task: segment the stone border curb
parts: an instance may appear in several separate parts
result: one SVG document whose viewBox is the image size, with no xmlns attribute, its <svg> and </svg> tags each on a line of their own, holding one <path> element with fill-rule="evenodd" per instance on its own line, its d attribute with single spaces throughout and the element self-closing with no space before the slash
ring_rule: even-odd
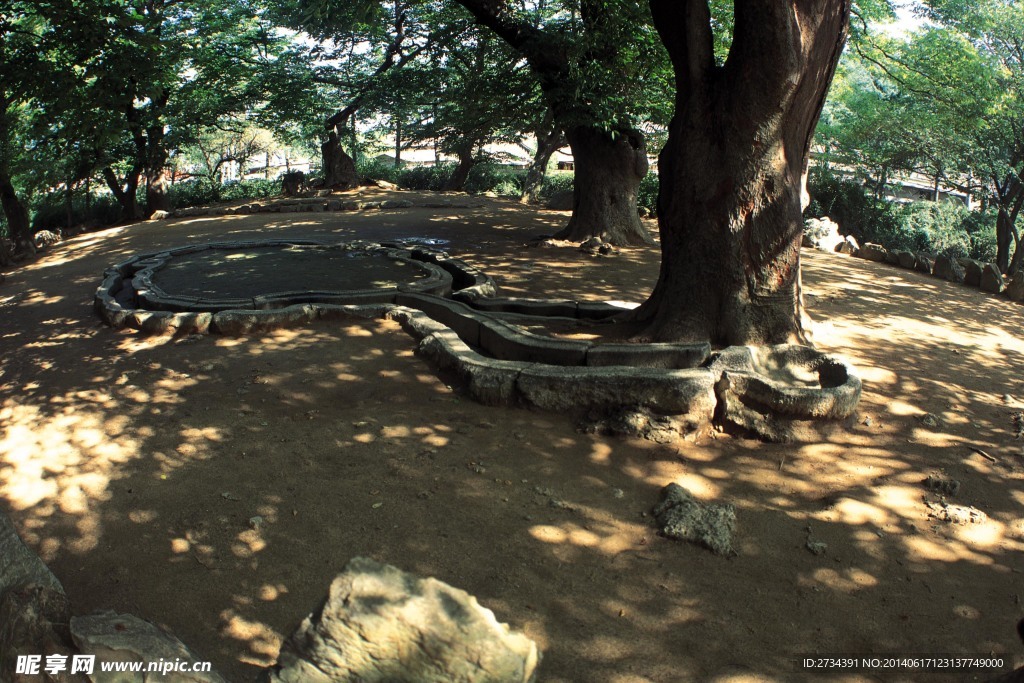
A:
<svg viewBox="0 0 1024 683">
<path fill-rule="evenodd" d="M 314 240 L 272 240 L 192 245 L 137 257 L 107 269 L 94 301 L 98 313 L 110 326 L 134 328 L 146 333 L 214 333 L 236 335 L 307 325 L 314 320 L 377 317 L 397 320 L 418 342 L 418 351 L 442 370 L 454 373 L 475 400 L 491 405 L 530 405 L 549 410 L 641 408 L 676 417 L 692 429 L 719 420 L 775 441 L 799 439 L 804 423 L 835 423 L 853 415 L 861 394 L 861 381 L 845 361 L 801 346 L 732 347 L 713 354 L 709 344 L 608 344 L 551 338 L 522 329 L 508 320 L 605 319 L 626 309 L 614 304 L 558 300 L 498 298 L 493 280 L 483 272 L 446 253 L 423 247 L 406 248 L 401 242 L 379 243 L 356 241 L 338 244 Z M 203 250 L 297 245 L 324 248 L 362 249 L 418 265 L 429 272 L 426 283 L 375 290 L 282 292 L 245 299 L 201 299 L 167 294 L 153 284 L 153 275 L 174 256 Z M 775 369 L 781 366 L 804 375 L 790 382 Z M 142 308 L 156 302 L 161 310 Z"/>
</svg>

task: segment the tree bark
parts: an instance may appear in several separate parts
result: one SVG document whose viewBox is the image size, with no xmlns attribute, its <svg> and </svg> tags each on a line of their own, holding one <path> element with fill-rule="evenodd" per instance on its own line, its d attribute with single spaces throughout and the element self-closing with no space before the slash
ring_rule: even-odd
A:
<svg viewBox="0 0 1024 683">
<path fill-rule="evenodd" d="M 470 173 L 476 162 L 471 149 L 459 149 L 457 155 L 459 162 L 449 178 L 446 181 L 443 187 L 443 191 L 460 191 L 464 190 Z"/>
<path fill-rule="evenodd" d="M 802 225 L 800 183 L 814 129 L 845 41 L 850 9 L 849 0 L 736 0 L 734 39 L 725 66 L 715 65 L 709 8 L 706 3 L 649 0 L 655 25 L 672 59 L 677 84 L 676 111 L 659 161 L 660 183 L 657 211 L 661 233 L 662 263 L 658 281 L 649 299 L 633 315 L 646 326 L 639 337 L 661 341 L 708 340 L 717 345 L 806 342 L 801 319 L 800 248 Z"/>
<path fill-rule="evenodd" d="M 162 122 L 148 128 L 146 138 L 146 160 L 144 173 L 146 188 L 146 207 L 145 216 L 148 217 L 158 210 L 171 211 L 170 197 L 167 191 L 166 172 L 166 166 L 168 154 L 164 144 L 164 135 Z M 167 98 L 165 95 L 158 103 L 161 110 L 166 104 Z"/>
<path fill-rule="evenodd" d="M 35 253 L 29 216 L 27 209 L 18 196 L 10 176 L 0 171 L 0 200 L 7 223 L 9 235 L 15 246 L 16 251 L 23 252 L 31 255 Z M 5 258 L 9 261 L 13 255 L 0 253 L 0 258 Z"/>
<path fill-rule="evenodd" d="M 117 200 L 121 208 L 121 223 L 129 223 L 140 220 L 143 216 L 137 201 L 137 190 L 142 169 L 138 167 L 133 168 L 127 176 L 123 187 L 112 168 L 108 166 L 102 170 L 104 179 Z"/>
<path fill-rule="evenodd" d="M 541 89 L 554 112 L 557 126 L 564 131 L 573 150 L 576 171 L 574 185 L 574 208 L 570 224 L 557 235 L 561 238 L 580 241 L 596 236 L 617 245 L 644 244 L 653 242 L 637 214 L 636 191 L 647 169 L 646 155 L 643 160 L 643 172 L 636 177 L 641 165 L 637 155 L 643 149 L 643 137 L 636 131 L 621 129 L 616 131 L 622 138 L 613 139 L 598 126 L 604 121 L 588 100 L 575 61 L 566 45 L 566 36 L 517 19 L 513 12 L 505 11 L 507 2 L 490 0 L 457 0 L 480 23 L 493 31 L 524 56 L 539 80 Z M 587 46 L 584 58 L 608 66 L 615 51 L 615 37 L 604 29 L 609 10 L 594 2 L 584 2 L 580 7 L 584 28 L 576 47 Z"/>
<path fill-rule="evenodd" d="M 625 130 L 610 133 L 591 126 L 576 126 L 565 132 L 574 156 L 574 191 L 573 214 L 568 225 L 554 237 L 574 241 L 583 241 L 595 236 L 615 245 L 637 245 L 654 243 L 652 238 L 640 220 L 637 209 L 637 196 L 640 183 L 648 171 L 648 163 L 643 135 L 639 131 Z"/>
<path fill-rule="evenodd" d="M 537 140 L 537 149 L 524 180 L 523 190 L 519 202 L 525 204 L 537 203 L 542 189 L 550 159 L 557 150 L 566 144 L 564 133 L 555 124 L 550 108 L 542 123 L 535 132 Z"/>
<path fill-rule="evenodd" d="M 338 133 L 332 130 L 328 135 L 328 140 L 321 145 L 322 159 L 324 174 L 324 188 L 348 189 L 358 185 L 358 176 L 354 160 L 343 151 Z"/>
<path fill-rule="evenodd" d="M 998 208 L 996 225 L 997 247 L 996 264 L 1000 271 L 1006 274 L 1012 274 L 1020 264 L 1020 259 L 1017 255 L 1019 245 L 1011 255 L 1011 247 L 1016 243 L 1015 232 L 1016 219 L 1021 209 L 1021 205 L 1024 200 L 1024 184 L 1012 175 L 1002 185 L 997 181 L 995 185 L 995 196 Z M 1011 256 L 1016 263 L 1011 263 Z"/>
</svg>

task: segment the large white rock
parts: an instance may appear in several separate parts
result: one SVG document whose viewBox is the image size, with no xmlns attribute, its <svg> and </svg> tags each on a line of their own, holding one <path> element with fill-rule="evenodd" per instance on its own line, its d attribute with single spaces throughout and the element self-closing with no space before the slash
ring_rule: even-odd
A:
<svg viewBox="0 0 1024 683">
<path fill-rule="evenodd" d="M 540 657 L 535 644 L 523 634 L 510 631 L 508 626 L 498 622 L 491 611 L 479 605 L 475 597 L 433 578 L 423 579 L 370 559 L 357 557 L 335 578 L 323 606 L 307 617 L 282 648 L 277 665 L 265 672 L 262 680 L 274 683 L 322 683 L 343 681 L 365 683 L 524 683 L 533 682 Z"/>
</svg>

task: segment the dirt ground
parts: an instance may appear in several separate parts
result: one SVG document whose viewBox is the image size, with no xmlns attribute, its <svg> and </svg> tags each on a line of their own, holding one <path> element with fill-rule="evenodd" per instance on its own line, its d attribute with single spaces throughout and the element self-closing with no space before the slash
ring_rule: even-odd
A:
<svg viewBox="0 0 1024 683">
<path fill-rule="evenodd" d="M 642 247 L 599 258 L 568 248 L 528 248 L 529 239 L 562 226 L 567 214 L 526 208 L 509 201 L 483 199 L 481 208 L 252 215 L 150 222 L 83 235 L 56 246 L 31 265 L 8 273 L 0 295 L 0 504 L 63 583 L 79 615 L 103 608 L 130 612 L 167 626 L 232 681 L 253 680 L 351 557 L 363 555 L 461 587 L 540 644 L 544 682 L 983 680 L 982 673 L 924 674 L 876 670 L 807 674 L 796 662 L 808 653 L 1003 655 L 1008 662 L 1024 662 L 1013 627 L 1024 611 L 1024 438 L 1024 345 L 1020 305 L 894 267 L 804 250 L 804 282 L 817 346 L 849 357 L 865 380 L 858 423 L 823 444 L 777 445 L 712 433 L 668 444 L 582 434 L 571 416 L 482 406 L 462 396 L 415 354 L 413 341 L 393 322 L 353 320 L 244 338 L 147 338 L 101 325 L 91 305 L 104 268 L 136 253 L 199 241 L 308 235 L 347 239 L 437 238 L 446 250 L 495 276 L 504 293 L 555 298 L 642 301 L 657 276 L 658 249 Z M 668 482 L 679 482 L 704 500 L 736 504 L 738 556 L 726 558 L 657 536 L 648 514 Z M 922 480 L 935 473 L 962 482 L 951 502 L 975 507 L 988 517 L 981 523 L 957 525 L 934 518 Z M 821 556 L 807 550 L 807 540 L 828 544 Z"/>
</svg>

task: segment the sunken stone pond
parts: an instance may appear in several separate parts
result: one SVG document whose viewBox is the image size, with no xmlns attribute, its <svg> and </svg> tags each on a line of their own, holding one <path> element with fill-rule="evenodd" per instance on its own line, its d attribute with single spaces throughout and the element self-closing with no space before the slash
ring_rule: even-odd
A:
<svg viewBox="0 0 1024 683">
<path fill-rule="evenodd" d="M 528 405 L 548 410 L 582 412 L 595 429 L 668 439 L 711 424 L 744 430 L 773 441 L 816 440 L 855 414 L 862 386 L 853 368 L 841 359 L 798 345 L 712 349 L 708 343 L 632 343 L 566 338 L 543 333 L 544 325 L 605 321 L 626 310 L 620 304 L 500 297 L 490 276 L 442 251 L 412 243 L 336 242 L 294 239 L 211 243 L 139 255 L 106 270 L 95 296 L 95 309 L 108 325 L 155 334 L 208 334 L 242 335 L 325 320 L 383 318 L 395 320 L 417 340 L 419 353 L 440 369 L 454 374 L 473 399 L 490 405 Z"/>
</svg>

